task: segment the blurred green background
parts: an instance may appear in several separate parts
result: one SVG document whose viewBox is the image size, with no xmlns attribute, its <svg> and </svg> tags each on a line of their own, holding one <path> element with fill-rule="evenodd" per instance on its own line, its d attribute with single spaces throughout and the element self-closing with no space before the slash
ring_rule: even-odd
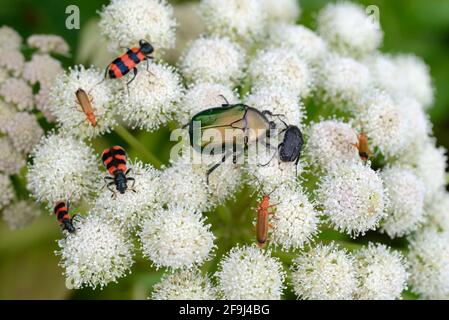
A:
<svg viewBox="0 0 449 320">
<path fill-rule="evenodd" d="M 162 272 L 151 268 L 149 262 L 138 257 L 131 275 L 103 289 L 70 291 L 65 288 L 64 279 L 58 266 L 58 258 L 53 254 L 57 247 L 56 241 L 61 235 L 52 216 L 44 214 L 32 225 L 20 231 L 9 231 L 3 222 L 0 222 L 0 299 L 7 299 L 40 299 L 78 299 L 82 298 L 97 299 L 142 299 L 147 297 L 153 283 L 158 281 Z M 382 50 L 386 52 L 405 52 L 414 53 L 424 59 L 430 65 L 436 91 L 435 105 L 429 112 L 439 144 L 449 148 L 449 39 L 449 0 L 372 0 L 370 1 L 354 1 L 367 5 L 376 4 L 380 9 L 380 19 L 385 35 L 384 44 Z M 80 62 L 75 59 L 83 50 L 79 45 L 83 30 L 96 15 L 96 11 L 108 1 L 98 0 L 69 1 L 65 0 L 0 0 L 0 25 L 8 25 L 14 28 L 25 38 L 32 34 L 44 33 L 61 35 L 70 44 L 72 56 L 63 60 L 65 67 Z M 237 216 L 251 201 L 249 193 L 243 189 L 239 203 L 230 202 L 227 207 L 219 207 L 213 224 L 220 223 L 226 227 L 220 229 L 222 242 L 218 244 L 221 252 L 226 250 L 237 241 L 245 241 L 252 237 L 251 230 L 244 232 L 235 232 L 236 221 L 242 220 L 245 224 L 252 220 L 251 214 Z M 300 22 L 314 29 L 314 18 L 318 10 L 329 1 L 323 0 L 301 0 L 302 14 Z M 165 144 L 165 150 L 161 160 L 166 163 L 168 156 L 168 149 L 165 142 L 168 134 L 168 129 L 162 129 L 155 133 L 134 133 L 148 144 L 151 150 Z M 65 8 L 73 3 L 80 8 L 81 18 L 81 30 L 66 30 L 65 25 L 66 16 Z M 127 144 L 118 137 L 112 134 L 101 141 L 95 142 L 94 146 L 99 153 L 110 142 Z M 328 237 L 345 240 L 345 237 L 329 230 Z M 213 271 L 208 269 L 215 261 L 205 265 L 204 270 Z M 292 294 L 287 294 L 288 298 L 293 298 Z M 179 3 L 184 1 L 169 1 Z"/>
</svg>

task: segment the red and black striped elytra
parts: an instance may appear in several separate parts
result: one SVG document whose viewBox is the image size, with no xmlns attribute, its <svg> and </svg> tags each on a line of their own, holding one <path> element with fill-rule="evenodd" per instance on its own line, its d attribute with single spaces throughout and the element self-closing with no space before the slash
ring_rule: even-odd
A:
<svg viewBox="0 0 449 320">
<path fill-rule="evenodd" d="M 105 73 L 105 77 L 109 76 L 110 80 L 111 79 L 121 78 L 132 70 L 134 71 L 134 76 L 127 84 L 131 83 L 135 78 L 137 74 L 137 70 L 136 66 L 144 60 L 147 60 L 147 70 L 148 68 L 148 60 L 153 59 L 150 55 L 154 50 L 153 46 L 148 42 L 144 40 L 139 40 L 139 47 L 135 47 L 127 50 L 127 52 L 114 60 L 106 69 Z"/>
<path fill-rule="evenodd" d="M 74 226 L 73 225 L 73 218 L 71 218 L 68 212 L 69 212 L 69 206 L 67 202 L 67 206 L 64 201 L 57 202 L 54 208 L 54 213 L 56 216 L 59 222 L 62 229 L 67 231 L 70 233 L 74 233 L 76 230 Z"/>
<path fill-rule="evenodd" d="M 116 188 L 119 193 L 124 194 L 128 188 L 127 183 L 129 181 L 136 181 L 131 177 L 127 177 L 127 175 L 131 169 L 127 169 L 126 163 L 127 159 L 125 150 L 119 146 L 114 146 L 103 151 L 102 160 L 106 168 L 111 176 L 108 176 L 104 178 L 108 189 L 112 191 L 114 197 L 115 191 L 110 187 L 115 184 Z M 114 180 L 110 182 L 106 181 L 107 180 Z"/>
</svg>

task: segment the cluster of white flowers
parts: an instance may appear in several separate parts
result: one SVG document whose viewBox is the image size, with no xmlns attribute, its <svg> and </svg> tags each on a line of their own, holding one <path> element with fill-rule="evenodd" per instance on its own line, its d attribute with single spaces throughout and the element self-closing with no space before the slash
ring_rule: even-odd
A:
<svg viewBox="0 0 449 320">
<path fill-rule="evenodd" d="M 130 273 L 135 250 L 155 267 L 167 271 L 151 292 L 151 299 L 280 299 L 290 286 L 297 297 L 305 299 L 399 299 L 408 286 L 423 298 L 449 298 L 449 272 L 448 268 L 449 194 L 446 189 L 446 151 L 436 145 L 426 111 L 433 101 L 433 89 L 428 67 L 413 55 L 387 55 L 378 51 L 384 35 L 379 23 L 366 15 L 364 8 L 346 1 L 328 4 L 317 15 L 317 31 L 295 24 L 302 10 L 294 0 L 202 0 L 196 6 L 206 28 L 205 33 L 191 38 L 176 63 L 178 68 L 159 60 L 142 62 L 121 79 L 106 79 L 98 67 L 73 66 L 66 73 L 49 53 L 66 54 L 68 49 L 59 37 L 33 36 L 27 44 L 38 51 L 27 63 L 18 49 L 22 40 L 11 28 L 0 28 L 0 51 L 22 57 L 14 67 L 0 54 L 0 139 L 0 185 L 5 191 L 0 198 L 6 221 L 13 227 L 20 227 L 25 219 L 11 213 L 15 197 L 9 175 L 18 174 L 25 163 L 25 155 L 32 150 L 27 175 L 28 189 L 37 200 L 51 209 L 57 201 L 70 199 L 85 216 L 74 220 L 75 233 L 63 232 L 59 253 L 69 288 L 102 287 Z M 201 164 L 190 161 L 198 152 L 187 143 L 182 146 L 182 155 L 165 165 L 153 160 L 151 153 L 128 128 L 151 132 L 177 123 L 185 126 L 197 112 L 227 104 L 243 103 L 263 113 L 282 130 L 286 124 L 302 131 L 299 163 L 280 161 L 280 150 L 285 144 L 249 146 L 246 163 L 232 163 L 230 158 L 207 177 L 208 169 L 222 161 L 223 154 L 203 155 Z M 102 34 L 108 41 L 110 50 L 118 54 L 144 40 L 154 45 L 155 53 L 174 47 L 176 23 L 171 5 L 164 0 L 113 0 L 99 11 Z M 111 137 L 101 137 L 115 131 L 141 160 L 127 159 L 128 191 L 117 195 L 104 187 L 108 173 L 99 169 L 101 162 L 98 146 L 107 147 Z M 395 248 L 359 239 L 369 232 L 385 240 L 407 236 L 409 246 L 406 258 Z M 257 212 L 268 222 L 267 247 L 259 248 L 254 243 L 254 218 Z M 38 141 L 43 132 L 31 111 L 35 103 L 47 119 L 55 118 L 57 128 Z M 232 201 L 239 205 L 238 221 L 228 205 Z M 29 212 L 20 201 L 13 210 Z M 252 158 L 254 147 L 266 150 Z M 40 92 L 34 94 L 31 86 L 40 83 Z M 84 102 L 77 95 L 80 89 L 85 92 Z M 163 150 L 154 157 L 164 159 Z M 214 255 L 227 251 L 221 258 Z"/>
<path fill-rule="evenodd" d="M 15 229 L 24 227 L 40 214 L 41 209 L 33 203 L 25 200 L 19 200 L 10 180 L 13 175 L 19 177 L 15 180 L 23 184 L 23 175 L 28 155 L 38 143 L 44 133 L 40 123 L 45 119 L 50 123 L 53 118 L 49 112 L 47 92 L 57 76 L 63 72 L 62 63 L 51 54 L 67 54 L 69 50 L 67 43 L 57 35 L 31 35 L 24 44 L 22 37 L 13 29 L 7 26 L 1 26 L 0 32 L 0 170 L 2 190 L 4 190 L 0 203 L 0 207 L 3 211 L 3 218 L 10 228 Z M 30 60 L 26 60 L 22 52 L 24 48 L 31 52 Z"/>
</svg>

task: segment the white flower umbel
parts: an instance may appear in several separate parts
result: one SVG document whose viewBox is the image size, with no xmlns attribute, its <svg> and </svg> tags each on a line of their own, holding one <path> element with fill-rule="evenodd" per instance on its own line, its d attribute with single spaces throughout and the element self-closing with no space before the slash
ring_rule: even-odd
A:
<svg viewBox="0 0 449 320">
<path fill-rule="evenodd" d="M 216 35 L 225 36 L 241 41 L 250 41 L 258 39 L 263 33 L 265 25 L 265 14 L 263 10 L 263 3 L 259 0 L 248 0 L 244 1 L 236 0 L 229 0 L 224 2 L 220 0 L 202 0 L 200 4 L 200 11 L 208 32 Z"/>
<path fill-rule="evenodd" d="M 25 59 L 23 55 L 19 50 L 15 49 L 5 49 L 0 46 L 0 67 L 6 70 L 16 77 L 20 76 L 23 70 L 25 62 Z"/>
<path fill-rule="evenodd" d="M 157 268 L 162 267 L 168 267 L 174 269 L 186 267 L 190 268 L 197 265 L 201 265 L 205 261 L 209 259 L 214 246 L 215 235 L 209 230 L 211 225 L 205 224 L 205 218 L 199 213 L 183 208 L 172 208 L 168 210 L 159 210 L 142 222 L 142 229 L 139 235 L 142 246 L 143 255 L 150 260 Z"/>
<path fill-rule="evenodd" d="M 109 45 L 109 50 L 113 52 L 119 52 L 128 47 L 137 47 L 140 40 L 147 40 L 152 44 L 156 51 L 162 49 L 169 49 L 175 46 L 175 32 L 176 22 L 173 17 L 173 8 L 164 0 L 112 0 L 108 5 L 103 7 L 101 12 L 99 12 L 100 16 L 99 26 L 103 35 L 107 38 Z"/>
<path fill-rule="evenodd" d="M 364 7 L 345 1 L 329 4 L 319 12 L 317 19 L 318 28 L 318 32 L 329 44 L 334 50 L 342 54 L 350 56 L 362 56 L 370 53 L 376 50 L 381 44 L 383 37 L 383 33 L 379 21 L 372 15 L 368 15 L 365 11 Z"/>
<path fill-rule="evenodd" d="M 354 255 L 356 260 L 358 285 L 354 298 L 361 300 L 391 300 L 400 299 L 402 291 L 406 288 L 408 275 L 406 269 L 405 259 L 399 252 L 390 250 L 387 246 L 380 244 L 369 243 L 367 247 L 362 248 L 356 251 Z"/>
<path fill-rule="evenodd" d="M 258 87 L 256 91 L 252 92 L 245 100 L 245 103 L 262 111 L 268 110 L 274 114 L 279 114 L 284 115 L 280 118 L 289 124 L 298 126 L 298 127 L 302 128 L 302 122 L 306 116 L 303 104 L 298 100 L 298 96 L 278 85 L 274 85 L 269 87 Z"/>
<path fill-rule="evenodd" d="M 381 219 L 385 216 L 384 208 L 386 199 L 381 179 L 377 173 L 368 166 L 358 162 L 350 162 L 336 165 L 323 176 L 316 192 L 317 199 L 329 221 L 338 231 L 345 232 L 354 237 L 377 228 Z"/>
<path fill-rule="evenodd" d="M 286 23 L 295 23 L 301 13 L 301 9 L 297 0 L 262 0 L 263 9 L 266 15 L 266 19 L 269 24 Z"/>
<path fill-rule="evenodd" d="M 446 185 L 446 172 L 445 172 L 447 165 L 447 152 L 444 148 L 435 146 L 435 142 L 431 140 L 425 143 L 417 150 L 409 154 L 402 155 L 399 160 L 399 163 L 406 165 L 410 165 L 414 170 L 415 174 L 421 179 L 424 184 L 426 190 L 425 201 L 426 203 L 430 203 L 436 193 Z"/>
<path fill-rule="evenodd" d="M 322 38 L 317 35 L 311 30 L 306 27 L 301 25 L 285 24 L 276 24 L 269 28 L 268 32 L 269 36 L 266 41 L 266 46 L 284 47 L 292 50 L 300 57 L 309 64 L 316 67 L 320 66 L 319 64 L 325 56 L 328 48 Z"/>
<path fill-rule="evenodd" d="M 28 184 L 28 188 L 39 201 L 47 201 L 50 208 L 56 202 L 69 197 L 74 202 L 84 198 L 89 198 L 94 189 L 98 184 L 100 174 L 95 154 L 93 149 L 82 142 L 71 137 L 55 134 L 51 134 L 41 140 L 32 153 L 33 163 L 29 166 L 27 176 Z"/>
<path fill-rule="evenodd" d="M 180 66 L 181 71 L 184 77 L 191 82 L 195 82 L 199 81 L 220 83 L 226 85 L 237 84 L 243 75 L 245 56 L 244 50 L 237 44 L 232 42 L 227 38 L 211 37 L 200 37 L 192 42 L 184 54 L 181 59 Z"/>
<path fill-rule="evenodd" d="M 259 52 L 255 58 L 251 63 L 248 71 L 255 88 L 277 85 L 282 87 L 294 94 L 305 98 L 311 93 L 313 81 L 313 77 L 310 69 L 306 62 L 298 57 L 295 53 L 290 50 L 281 48 L 277 48 Z"/>
<path fill-rule="evenodd" d="M 9 104 L 4 102 L 0 98 L 0 132 L 2 133 L 6 133 L 6 130 L 8 125 L 16 112 L 15 108 Z"/>
<path fill-rule="evenodd" d="M 41 53 L 54 53 L 62 55 L 67 55 L 69 52 L 69 47 L 65 40 L 61 37 L 56 35 L 31 35 L 27 40 L 28 47 L 37 49 Z"/>
<path fill-rule="evenodd" d="M 434 100 L 434 91 L 429 68 L 422 59 L 413 55 L 400 55 L 395 58 L 396 65 L 401 76 L 402 77 L 395 79 L 403 84 L 404 94 L 414 98 L 418 101 L 425 107 L 430 107 Z"/>
<path fill-rule="evenodd" d="M 410 276 L 409 281 L 412 291 L 418 294 L 425 299 L 449 299 L 449 233 L 445 232 L 440 233 L 431 229 L 426 229 L 418 233 L 410 240 L 408 259 L 410 268 L 409 269 Z"/>
<path fill-rule="evenodd" d="M 21 168 L 25 166 L 26 162 L 22 155 L 13 147 L 10 140 L 6 137 L 0 137 L 0 172 L 10 175 L 16 174 L 20 172 Z"/>
<path fill-rule="evenodd" d="M 26 62 L 24 67 L 23 74 L 23 78 L 32 84 L 40 83 L 40 86 L 50 86 L 54 80 L 57 76 L 63 73 L 63 69 L 60 61 L 54 58 L 47 54 L 34 54 L 30 61 Z"/>
<path fill-rule="evenodd" d="M 56 121 L 55 116 L 51 114 L 49 105 L 50 87 L 46 86 L 41 86 L 41 87 L 38 93 L 34 96 L 36 107 L 37 110 L 41 111 L 44 116 L 48 122 L 52 123 Z"/>
<path fill-rule="evenodd" d="M 179 111 L 175 116 L 180 124 L 187 124 L 190 120 L 192 116 L 199 112 L 209 108 L 218 107 L 226 103 L 226 99 L 231 105 L 240 102 L 235 91 L 224 85 L 216 83 L 198 83 L 189 87 L 181 101 Z"/>
<path fill-rule="evenodd" d="M 37 120 L 35 115 L 30 113 L 24 112 L 18 112 L 12 116 L 11 120 L 6 127 L 6 131 L 15 149 L 20 152 L 24 154 L 29 153 L 33 148 L 37 144 L 44 133 Z"/>
<path fill-rule="evenodd" d="M 69 289 L 78 289 L 84 287 L 96 288 L 98 286 L 102 288 L 111 282 L 115 282 L 129 272 L 130 268 L 133 263 L 133 245 L 118 227 L 99 218 L 94 214 L 82 219 L 77 219 L 74 225 L 76 229 L 75 233 L 66 233 L 66 237 L 58 242 L 60 249 L 56 254 L 61 256 L 60 266 L 65 269 L 64 273 L 66 277 L 66 284 Z"/>
<path fill-rule="evenodd" d="M 449 193 L 445 190 L 440 190 L 434 195 L 433 200 L 428 203 L 426 203 L 425 210 L 426 224 L 435 228 L 438 228 L 444 231 L 449 231 Z"/>
<path fill-rule="evenodd" d="M 203 276 L 199 270 L 181 270 L 174 273 L 165 273 L 160 282 L 159 282 L 154 285 L 151 297 L 154 300 L 213 300 L 217 299 L 217 294 L 216 290 L 207 276 Z"/>
<path fill-rule="evenodd" d="M 20 49 L 20 48 L 22 44 L 22 38 L 17 31 L 8 26 L 4 25 L 4 26 L 0 27 L 0 49 Z"/>
<path fill-rule="evenodd" d="M 138 66 L 138 74 L 133 82 L 128 85 L 129 93 L 125 83 L 134 75 L 130 74 L 121 81 L 123 85 L 117 96 L 116 105 L 117 113 L 132 125 L 148 130 L 154 130 L 171 120 L 176 112 L 183 93 L 183 89 L 181 85 L 181 78 L 172 67 L 164 64 L 158 64 L 150 63 L 148 72 L 146 69 L 146 61 Z"/>
<path fill-rule="evenodd" d="M 357 133 L 355 129 L 352 128 L 350 124 L 336 119 L 334 120 L 326 120 L 315 123 L 311 123 L 309 128 L 306 130 L 307 142 L 305 145 L 305 156 L 310 159 L 309 163 L 316 168 L 321 168 L 327 170 L 337 163 L 352 161 L 356 161 L 359 159 L 358 150 L 354 145 L 358 143 Z"/>
<path fill-rule="evenodd" d="M 2 190 L 0 194 L 0 210 L 1 210 L 10 204 L 12 199 L 14 198 L 14 189 L 10 179 L 8 175 L 2 174 L 0 174 L 0 190 Z"/>
<path fill-rule="evenodd" d="M 407 125 L 407 134 L 409 139 L 414 142 L 407 148 L 410 148 L 416 144 L 423 144 L 428 138 L 432 130 L 432 125 L 428 116 L 420 103 L 416 100 L 411 98 L 406 97 L 396 98 L 396 104 L 398 108 L 403 110 L 403 116 Z"/>
<path fill-rule="evenodd" d="M 384 184 L 384 188 L 388 191 L 388 201 L 386 207 L 387 216 L 382 225 L 382 229 L 392 238 L 402 236 L 416 230 L 423 221 L 424 211 L 423 212 L 425 189 L 423 183 L 411 170 L 399 167 L 391 167 L 381 171 L 381 176 Z"/>
<path fill-rule="evenodd" d="M 145 165 L 140 162 L 128 162 L 127 167 L 132 169 L 127 176 L 135 179 L 134 187 L 132 181 L 128 181 L 128 188 L 132 188 L 135 192 L 130 190 L 111 199 L 111 192 L 104 187 L 95 202 L 94 207 L 94 212 L 99 215 L 102 220 L 112 221 L 121 227 L 127 228 L 131 230 L 137 227 L 140 221 L 158 207 L 156 203 L 157 198 L 158 184 L 158 179 L 159 172 L 149 165 Z M 105 182 L 101 180 L 101 189 Z"/>
<path fill-rule="evenodd" d="M 40 209 L 35 203 L 30 201 L 21 200 L 13 203 L 9 206 L 3 210 L 3 219 L 10 229 L 15 230 L 21 229 L 27 226 L 33 222 L 41 213 Z"/>
<path fill-rule="evenodd" d="M 5 102 L 10 103 L 16 106 L 20 110 L 30 110 L 33 105 L 33 94 L 32 89 L 23 79 L 13 78 L 8 78 L 0 87 L 0 96 L 2 96 Z"/>
<path fill-rule="evenodd" d="M 345 249 L 339 249 L 337 245 L 332 243 L 328 245 L 320 244 L 306 252 L 304 252 L 297 258 L 293 262 L 291 278 L 294 291 L 299 298 L 311 300 L 351 300 L 356 287 L 356 276 L 354 259 Z"/>
<path fill-rule="evenodd" d="M 90 138 L 110 131 L 115 124 L 113 107 L 114 81 L 101 81 L 105 78 L 103 72 L 94 67 L 86 69 L 82 66 L 75 66 L 66 73 L 59 76 L 54 83 L 51 89 L 49 101 L 49 107 L 51 114 L 56 117 L 62 131 L 83 138 Z M 78 100 L 76 94 L 78 89 L 84 90 L 90 100 L 96 122 L 95 126 L 89 121 Z"/>
<path fill-rule="evenodd" d="M 413 55 L 400 55 L 394 56 L 378 53 L 367 57 L 364 61 L 371 71 L 374 83 L 379 89 L 384 90 L 390 95 L 399 97 L 406 96 L 419 102 L 422 106 L 426 108 L 432 105 L 434 98 L 434 91 L 430 74 L 429 67 L 419 58 Z"/>
<path fill-rule="evenodd" d="M 181 159 L 162 171 L 160 177 L 160 193 L 158 199 L 159 203 L 171 207 L 182 207 L 196 211 L 204 211 L 210 208 L 211 205 L 208 200 L 208 190 L 206 182 L 206 175 L 202 172 L 197 170 L 189 163 L 184 163 Z"/>
<path fill-rule="evenodd" d="M 309 243 L 312 238 L 318 231 L 319 218 L 317 213 L 304 192 L 298 187 L 283 185 L 273 191 L 270 197 L 270 204 L 275 206 L 270 221 L 272 228 L 269 241 L 280 246 L 285 250 L 301 248 L 306 244 Z"/>
<path fill-rule="evenodd" d="M 366 66 L 351 58 L 328 54 L 319 67 L 317 84 L 323 92 L 324 98 L 337 107 L 350 111 L 355 111 L 353 106 L 360 98 L 366 95 L 366 92 L 370 89 L 371 79 L 369 70 Z"/>
<path fill-rule="evenodd" d="M 406 119 L 405 114 L 407 110 L 400 109 L 391 97 L 375 90 L 373 93 L 363 99 L 362 103 L 363 107 L 361 111 L 356 115 L 357 123 L 359 123 L 362 129 L 366 134 L 372 144 L 372 151 L 376 146 L 382 154 L 388 158 L 396 156 L 405 150 L 412 142 L 409 138 L 409 125 Z"/>
<path fill-rule="evenodd" d="M 281 262 L 277 258 L 271 257 L 270 251 L 265 251 L 255 247 L 246 246 L 248 247 L 235 247 L 224 257 L 219 266 L 219 270 L 216 274 L 218 281 L 218 287 L 222 294 L 224 299 L 229 300 L 280 300 L 284 287 L 285 271 L 283 270 Z"/>
</svg>

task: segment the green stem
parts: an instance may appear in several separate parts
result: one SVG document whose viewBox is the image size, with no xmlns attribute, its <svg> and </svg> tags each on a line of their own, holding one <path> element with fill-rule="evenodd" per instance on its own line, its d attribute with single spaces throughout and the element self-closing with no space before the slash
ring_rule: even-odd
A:
<svg viewBox="0 0 449 320">
<path fill-rule="evenodd" d="M 148 162 L 157 168 L 159 168 L 162 166 L 162 162 L 155 156 L 137 139 L 130 133 L 127 129 L 120 125 L 119 125 L 115 127 L 115 132 L 122 138 L 131 146 L 135 149 L 138 150 L 140 155 L 142 155 L 143 160 L 147 161 Z"/>
</svg>

